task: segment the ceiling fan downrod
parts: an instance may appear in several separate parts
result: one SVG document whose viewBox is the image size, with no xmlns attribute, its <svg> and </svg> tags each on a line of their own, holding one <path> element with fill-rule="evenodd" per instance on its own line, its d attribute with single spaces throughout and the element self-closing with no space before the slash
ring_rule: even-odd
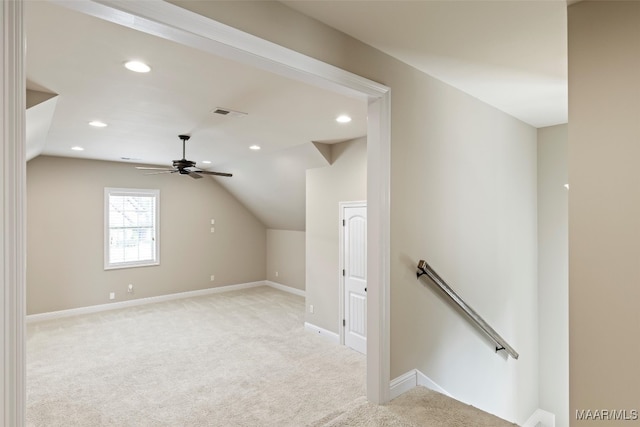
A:
<svg viewBox="0 0 640 427">
<path fill-rule="evenodd" d="M 186 147 L 186 140 L 187 142 L 190 138 L 190 135 L 186 135 L 182 134 L 184 135 L 179 135 L 179 137 L 182 141 L 183 145 L 183 154 L 182 159 L 185 160 L 186 158 L 186 150 L 185 145 Z"/>
</svg>

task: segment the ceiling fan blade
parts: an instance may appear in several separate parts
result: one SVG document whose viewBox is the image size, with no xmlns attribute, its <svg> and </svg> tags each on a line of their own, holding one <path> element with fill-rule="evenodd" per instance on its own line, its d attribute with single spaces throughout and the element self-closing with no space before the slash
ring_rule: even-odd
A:
<svg viewBox="0 0 640 427">
<path fill-rule="evenodd" d="M 227 177 L 232 177 L 233 175 L 229 173 L 225 173 L 209 171 L 205 171 L 197 170 L 199 171 L 194 171 L 200 174 L 213 175 Z"/>
<path fill-rule="evenodd" d="M 166 168 L 152 167 L 148 167 L 136 166 L 136 169 L 143 170 L 150 170 L 169 171 L 174 171 L 174 169 L 165 167 Z"/>
<path fill-rule="evenodd" d="M 183 151 L 183 155 L 182 159 L 173 161 L 173 168 L 150 167 L 142 166 L 136 166 L 137 169 L 141 170 L 158 171 L 154 172 L 146 173 L 146 175 L 151 175 L 165 173 L 174 173 L 178 172 L 181 174 L 186 174 L 195 179 L 201 179 L 203 175 L 211 175 L 227 177 L 232 177 L 232 174 L 228 173 L 215 172 L 209 171 L 199 170 L 195 167 L 196 163 L 186 159 L 186 142 L 190 139 L 190 135 L 179 135 L 179 139 L 182 141 Z"/>
<path fill-rule="evenodd" d="M 150 172 L 143 174 L 146 175 L 155 175 L 159 174 L 174 173 L 179 172 L 176 170 L 163 170 L 155 172 Z"/>
</svg>

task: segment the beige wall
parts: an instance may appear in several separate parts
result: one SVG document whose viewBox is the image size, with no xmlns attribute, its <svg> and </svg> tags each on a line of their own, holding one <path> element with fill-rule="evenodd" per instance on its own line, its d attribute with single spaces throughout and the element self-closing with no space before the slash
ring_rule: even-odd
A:
<svg viewBox="0 0 640 427">
<path fill-rule="evenodd" d="M 116 301 L 148 297 L 266 279 L 266 231 L 264 226 L 232 196 L 212 179 L 195 180 L 175 175 L 144 175 L 130 164 L 41 156 L 29 162 L 27 170 L 27 244 L 27 312 L 31 314 L 109 303 L 108 292 L 116 292 Z M 103 270 L 104 187 L 145 188 L 160 188 L 160 266 Z M 134 294 L 127 294 L 128 283 L 134 284 Z M 210 219 L 215 219 L 215 233 L 210 232 Z M 210 275 L 215 275 L 215 282 L 210 281 Z"/>
<path fill-rule="evenodd" d="M 462 400 L 516 422 L 523 423 L 538 406 L 538 381 L 536 181 L 536 130 L 429 76 L 329 27 L 300 14 L 277 2 L 261 1 L 223 2 L 175 1 L 178 5 L 391 87 L 392 92 L 391 219 L 391 373 L 394 377 L 416 368 L 435 379 L 443 388 Z M 427 258 L 438 270 L 521 354 L 519 361 L 505 360 L 494 352 L 492 346 L 430 287 L 415 280 L 415 265 L 421 257 Z M 307 275 L 307 293 L 329 305 L 332 295 L 314 294 Z M 319 322 L 335 331 L 334 314 L 327 313 L 327 318 Z"/>
<path fill-rule="evenodd" d="M 575 421 L 575 411 L 583 409 L 637 409 L 640 392 L 640 341 L 637 337 L 640 320 L 640 271 L 638 267 L 640 258 L 640 168 L 637 163 L 640 158 L 640 2 L 601 2 L 587 1 L 569 6 L 569 171 L 570 175 L 569 226 L 570 402 L 572 425 L 594 425 L 593 421 Z M 630 424 L 624 421 L 609 421 L 607 425 Z"/>
<path fill-rule="evenodd" d="M 564 187 L 568 182 L 567 154 L 568 137 L 566 124 L 538 129 L 538 218 L 539 324 L 540 408 L 555 414 L 557 426 L 569 426 L 569 341 L 568 318 L 568 190 Z"/>
<path fill-rule="evenodd" d="M 366 175 L 367 171 L 366 152 L 366 138 L 361 138 L 331 146 L 331 165 L 323 168 L 307 170 L 306 181 L 306 306 L 307 306 L 306 321 L 312 324 L 338 334 L 340 325 L 339 312 L 339 245 L 340 217 L 339 202 L 358 201 L 366 200 Z M 314 313 L 309 312 L 309 305 L 314 305 Z"/>
<path fill-rule="evenodd" d="M 287 286 L 301 290 L 305 290 L 305 232 L 301 231 L 281 230 L 268 229 L 266 237 L 267 275 L 268 280 Z"/>
<path fill-rule="evenodd" d="M 392 142 L 392 217 L 391 248 L 392 266 L 391 319 L 392 377 L 401 375 L 413 365 L 458 399 L 518 423 L 523 423 L 538 406 L 538 366 L 536 130 L 489 106 L 440 82 L 416 72 L 405 80 L 411 85 L 392 85 L 395 136 Z M 494 351 L 494 345 L 481 333 L 427 279 L 416 280 L 415 272 L 418 259 L 425 259 L 457 293 L 520 353 L 519 360 L 505 359 Z"/>
</svg>

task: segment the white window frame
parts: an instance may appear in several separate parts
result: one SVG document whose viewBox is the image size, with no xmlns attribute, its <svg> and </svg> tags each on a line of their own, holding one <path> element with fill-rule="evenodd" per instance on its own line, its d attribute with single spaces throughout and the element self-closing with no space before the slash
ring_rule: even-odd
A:
<svg viewBox="0 0 640 427">
<path fill-rule="evenodd" d="M 106 187 L 104 190 L 104 269 L 106 270 L 160 265 L 160 241 L 159 237 L 160 223 L 160 190 L 156 189 L 142 189 L 120 188 L 114 188 Z M 155 218 L 153 234 L 154 246 L 154 258 L 150 260 L 133 261 L 123 262 L 110 262 L 110 210 L 109 208 L 110 196 L 129 196 L 152 197 L 155 199 Z"/>
</svg>

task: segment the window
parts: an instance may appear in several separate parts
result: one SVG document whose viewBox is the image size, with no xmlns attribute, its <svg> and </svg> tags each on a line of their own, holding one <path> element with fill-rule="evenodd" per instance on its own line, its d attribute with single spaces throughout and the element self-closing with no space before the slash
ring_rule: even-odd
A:
<svg viewBox="0 0 640 427">
<path fill-rule="evenodd" d="M 155 265 L 159 265 L 159 241 L 158 237 L 159 211 L 159 190 L 105 188 L 105 255 L 104 268 L 109 269 Z"/>
</svg>

